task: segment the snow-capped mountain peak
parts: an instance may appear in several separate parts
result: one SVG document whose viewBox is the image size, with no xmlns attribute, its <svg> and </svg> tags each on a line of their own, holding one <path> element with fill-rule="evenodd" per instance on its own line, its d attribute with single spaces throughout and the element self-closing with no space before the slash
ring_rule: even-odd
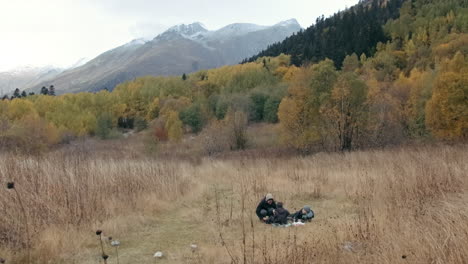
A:
<svg viewBox="0 0 468 264">
<path fill-rule="evenodd" d="M 183 24 L 177 25 L 172 27 L 168 29 L 165 33 L 170 33 L 168 32 L 183 34 L 181 35 L 191 36 L 201 32 L 206 32 L 208 31 L 205 26 L 202 23 L 198 22 L 194 22 L 196 23 L 188 24 L 189 25 Z"/>
<path fill-rule="evenodd" d="M 278 23 L 274 26 L 300 26 L 300 25 L 297 20 L 293 18 L 293 19 L 286 20 Z"/>
<path fill-rule="evenodd" d="M 54 84 L 57 93 L 88 91 L 98 91 L 104 88 L 112 89 L 118 84 L 139 76 L 154 75 L 180 75 L 184 73 L 189 73 L 204 69 L 216 68 L 225 65 L 236 64 L 244 59 L 252 56 L 274 43 L 281 41 L 295 32 L 299 31 L 300 27 L 294 19 L 272 26 L 264 26 L 246 23 L 237 23 L 225 26 L 217 30 L 209 30 L 200 23 L 184 24 L 175 26 L 170 28 L 150 41 L 138 39 L 103 53 L 80 67 L 75 68 L 46 81 L 34 83 L 28 87 L 36 89 L 44 85 Z"/>
<path fill-rule="evenodd" d="M 178 38 L 176 37 L 181 37 L 189 39 L 197 39 L 201 37 L 206 33 L 209 32 L 203 24 L 199 22 L 194 22 L 196 23 L 188 24 L 182 24 L 174 26 L 170 28 L 161 34 L 157 36 L 154 40 L 156 41 L 160 40 Z"/>
<path fill-rule="evenodd" d="M 214 32 L 218 37 L 225 37 L 227 36 L 232 37 L 241 35 L 260 30 L 267 28 L 267 26 L 263 26 L 254 24 L 246 23 L 235 23 L 226 26 Z"/>
</svg>

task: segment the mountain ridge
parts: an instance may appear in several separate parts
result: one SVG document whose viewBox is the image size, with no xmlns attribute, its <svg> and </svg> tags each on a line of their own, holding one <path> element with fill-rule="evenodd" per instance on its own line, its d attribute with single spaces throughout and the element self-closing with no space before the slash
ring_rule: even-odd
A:
<svg viewBox="0 0 468 264">
<path fill-rule="evenodd" d="M 33 66 L 24 66 L 22 67 L 17 67 L 13 69 L 6 71 L 0 72 L 0 95 L 2 96 L 10 93 L 17 88 L 22 89 L 31 85 L 49 80 L 64 71 L 63 69 L 52 66 L 35 67 Z"/>
<path fill-rule="evenodd" d="M 170 28 L 149 41 L 142 39 L 136 39 L 103 53 L 80 67 L 65 71 L 46 83 L 36 83 L 27 88 L 37 91 L 41 86 L 53 84 L 56 88 L 57 93 L 90 91 L 92 92 L 104 89 L 112 90 L 118 83 L 146 75 L 176 75 L 238 63 L 246 57 L 254 55 L 264 49 L 269 45 L 279 41 L 302 29 L 297 20 L 291 19 L 269 26 L 264 26 L 246 23 L 234 23 L 216 30 L 208 30 L 202 23 L 198 22 L 177 25 Z"/>
</svg>

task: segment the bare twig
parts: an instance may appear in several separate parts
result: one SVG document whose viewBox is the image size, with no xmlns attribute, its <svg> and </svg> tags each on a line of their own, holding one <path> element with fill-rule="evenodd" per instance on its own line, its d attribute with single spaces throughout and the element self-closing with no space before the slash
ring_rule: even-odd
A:
<svg viewBox="0 0 468 264">
<path fill-rule="evenodd" d="M 252 232 L 252 256 L 251 263 L 254 264 L 255 262 L 255 230 L 253 221 L 252 214 L 250 216 L 250 220 Z"/>
<path fill-rule="evenodd" d="M 242 234 L 242 238 L 243 256 L 243 263 L 246 264 L 247 260 L 246 251 L 246 233 L 244 217 L 245 213 L 245 190 L 243 182 L 241 182 L 241 218 Z"/>
<path fill-rule="evenodd" d="M 30 262 L 31 257 L 30 256 L 30 250 L 31 246 L 30 239 L 29 226 L 27 214 L 21 198 L 21 196 L 15 187 L 15 186 L 14 182 L 10 182 L 7 184 L 7 188 L 9 189 L 13 189 L 15 193 L 19 203 L 23 216 L 24 220 L 24 224 L 26 231 L 26 239 L 27 259 L 27 263 L 29 264 Z"/>
<path fill-rule="evenodd" d="M 219 196 L 217 188 L 215 186 L 215 192 L 214 190 L 215 196 L 215 200 L 216 212 L 217 220 L 218 232 L 220 240 L 222 245 L 226 250 L 231 259 L 231 262 L 234 263 L 238 263 L 237 259 L 234 257 L 226 243 L 222 234 L 221 219 L 220 215 Z"/>
<path fill-rule="evenodd" d="M 102 232 L 101 230 L 97 230 L 96 233 L 96 235 L 98 235 L 101 248 L 101 254 L 103 255 L 101 255 L 105 264 L 107 264 L 108 255 L 106 253 L 105 255 L 104 247 L 102 239 Z"/>
</svg>

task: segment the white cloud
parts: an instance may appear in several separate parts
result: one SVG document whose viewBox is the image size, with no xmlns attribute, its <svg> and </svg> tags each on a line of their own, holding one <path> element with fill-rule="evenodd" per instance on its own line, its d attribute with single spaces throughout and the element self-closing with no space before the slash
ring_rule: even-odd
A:
<svg viewBox="0 0 468 264">
<path fill-rule="evenodd" d="M 149 21 L 147 22 L 138 22 L 131 26 L 130 27 L 129 31 L 133 38 L 143 38 L 147 40 L 151 40 L 152 39 L 161 32 L 162 32 L 169 28 L 169 26 Z"/>
</svg>

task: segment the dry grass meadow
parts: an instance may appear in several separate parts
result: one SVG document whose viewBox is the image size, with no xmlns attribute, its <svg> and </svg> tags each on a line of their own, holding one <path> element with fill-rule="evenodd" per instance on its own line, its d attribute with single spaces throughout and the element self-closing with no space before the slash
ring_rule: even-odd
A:
<svg viewBox="0 0 468 264">
<path fill-rule="evenodd" d="M 31 263 L 102 263 L 99 238 L 94 234 L 97 229 L 103 229 L 104 250 L 110 257 L 106 263 L 297 263 L 468 263 L 468 147 L 464 145 L 452 146 L 409 147 L 386 150 L 360 151 L 349 153 L 321 153 L 305 157 L 263 158 L 249 154 L 240 154 L 230 158 L 202 158 L 191 160 L 179 160 L 172 158 L 146 158 L 136 153 L 108 150 L 105 155 L 82 148 L 57 150 L 39 157 L 8 155 L 0 155 L 0 255 L 9 263 L 26 263 L 27 241 L 24 218 L 14 192 L 6 188 L 7 182 L 13 181 L 26 210 L 31 240 Z M 306 204 L 311 205 L 317 217 L 304 227 L 277 228 L 261 224 L 254 215 L 256 204 L 267 191 L 271 193 L 291 211 Z M 108 235 L 121 241 L 118 252 L 108 244 Z M 164 254 L 163 259 L 154 259 L 153 254 L 160 249 Z M 191 251 L 191 243 L 199 247 Z"/>
</svg>

